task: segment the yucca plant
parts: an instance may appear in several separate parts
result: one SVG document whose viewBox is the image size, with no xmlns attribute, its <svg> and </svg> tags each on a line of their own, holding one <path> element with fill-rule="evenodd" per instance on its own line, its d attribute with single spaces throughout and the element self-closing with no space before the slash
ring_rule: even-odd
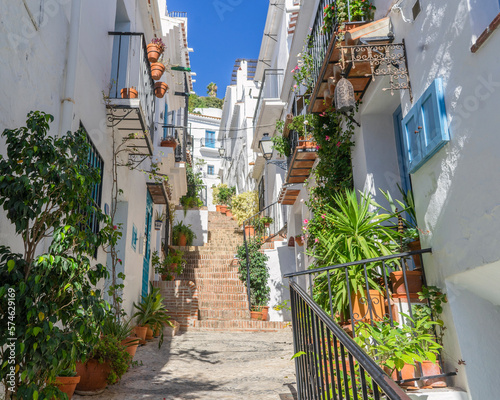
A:
<svg viewBox="0 0 500 400">
<path fill-rule="evenodd" d="M 394 254 L 398 247 L 398 233 L 390 225 L 389 221 L 394 215 L 383 213 L 379 214 L 380 208 L 370 209 L 373 204 L 370 196 L 361 194 L 359 201 L 355 192 L 348 190 L 343 194 L 339 193 L 334 198 L 335 209 L 327 204 L 326 208 L 327 212 L 323 214 L 326 229 L 316 231 L 314 235 L 317 241 L 311 254 L 317 259 L 313 268 L 317 268 L 359 261 Z M 381 275 L 380 264 L 374 263 L 366 264 L 368 280 L 365 279 L 364 264 L 348 267 L 348 279 L 350 293 L 360 293 L 363 297 L 367 288 L 381 291 L 378 281 Z M 349 315 L 349 303 L 347 281 L 344 267 L 330 271 L 331 283 L 333 295 L 333 312 L 345 320 Z M 318 275 L 315 280 L 315 299 L 325 310 L 329 311 L 328 285 L 326 272 Z"/>
<path fill-rule="evenodd" d="M 141 303 L 137 304 L 134 302 L 134 306 L 138 311 L 131 317 L 136 319 L 136 324 L 143 326 L 149 326 L 154 331 L 158 330 L 160 334 L 159 346 L 160 348 L 164 340 L 163 329 L 165 325 L 173 326 L 170 321 L 170 317 L 166 308 L 163 302 L 163 298 L 160 293 L 160 289 L 154 287 L 150 283 L 150 292 L 147 296 L 142 296 Z"/>
<path fill-rule="evenodd" d="M 104 319 L 101 331 L 102 335 L 107 335 L 115 337 L 118 341 L 122 341 L 131 335 L 132 327 L 132 319 L 124 319 L 118 318 L 114 315 L 110 314 Z"/>
</svg>

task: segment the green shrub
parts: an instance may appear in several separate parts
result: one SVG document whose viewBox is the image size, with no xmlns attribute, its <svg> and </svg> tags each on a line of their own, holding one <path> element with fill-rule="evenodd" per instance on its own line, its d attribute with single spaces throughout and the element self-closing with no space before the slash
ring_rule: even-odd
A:
<svg viewBox="0 0 500 400">
<path fill-rule="evenodd" d="M 270 298 L 270 288 L 268 284 L 269 274 L 267 263 L 269 257 L 260 251 L 262 244 L 261 240 L 257 239 L 251 239 L 247 241 L 250 263 L 249 267 L 250 271 L 250 297 L 252 306 L 266 306 Z M 245 244 L 238 246 L 237 254 L 239 259 L 239 276 L 241 281 L 247 283 L 247 261 Z"/>
<path fill-rule="evenodd" d="M 249 191 L 240 194 L 232 198 L 232 211 L 233 215 L 237 218 L 239 225 L 242 225 L 244 221 L 253 216 L 259 212 L 259 202 L 258 195 L 257 191 Z"/>
<path fill-rule="evenodd" d="M 172 238 L 174 243 L 178 245 L 181 234 L 185 235 L 187 239 L 187 245 L 190 246 L 192 245 L 193 241 L 196 237 L 196 235 L 191 229 L 191 225 L 184 225 L 182 221 L 173 227 L 172 236 L 174 237 Z"/>
</svg>

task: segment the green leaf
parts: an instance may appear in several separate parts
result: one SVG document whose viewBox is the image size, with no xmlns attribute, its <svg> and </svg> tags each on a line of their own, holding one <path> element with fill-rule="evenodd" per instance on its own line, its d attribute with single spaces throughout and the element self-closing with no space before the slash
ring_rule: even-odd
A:
<svg viewBox="0 0 500 400">
<path fill-rule="evenodd" d="M 38 396 L 38 391 L 35 390 L 33 394 L 33 400 L 38 400 L 39 394 Z"/>
<path fill-rule="evenodd" d="M 33 334 L 35 337 L 43 330 L 40 327 L 37 327 L 33 328 Z"/>
<path fill-rule="evenodd" d="M 296 353 L 291 357 L 291 361 L 292 360 L 303 355 L 304 355 L 308 354 L 303 351 L 300 351 Z"/>
<path fill-rule="evenodd" d="M 7 261 L 8 272 L 10 273 L 14 268 L 16 264 L 14 260 L 11 259 Z"/>
</svg>

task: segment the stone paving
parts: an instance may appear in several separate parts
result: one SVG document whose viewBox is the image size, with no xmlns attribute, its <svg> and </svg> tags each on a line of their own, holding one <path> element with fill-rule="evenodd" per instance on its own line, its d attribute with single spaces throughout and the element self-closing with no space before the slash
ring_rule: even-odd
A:
<svg viewBox="0 0 500 400">
<path fill-rule="evenodd" d="M 142 361 L 143 365 L 132 369 L 124 375 L 120 383 L 109 387 L 100 395 L 89 397 L 74 395 L 73 400 L 91 399 L 96 400 L 122 400 L 149 399 L 153 400 L 194 399 L 213 400 L 217 399 L 282 400 L 294 399 L 295 389 L 295 375 L 294 362 L 290 360 L 293 354 L 292 333 L 290 327 L 278 332 L 214 332 L 188 331 L 172 338 L 166 338 L 160 350 L 157 345 L 157 339 L 137 349 L 134 361 Z"/>
</svg>

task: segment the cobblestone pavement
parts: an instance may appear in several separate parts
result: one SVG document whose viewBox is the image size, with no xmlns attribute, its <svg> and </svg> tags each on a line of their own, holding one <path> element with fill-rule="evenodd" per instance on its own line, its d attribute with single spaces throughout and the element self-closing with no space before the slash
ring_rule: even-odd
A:
<svg viewBox="0 0 500 400">
<path fill-rule="evenodd" d="M 293 354 L 291 327 L 278 332 L 273 333 L 209 332 L 191 331 L 172 338 L 165 338 L 162 348 L 158 349 L 156 340 L 138 348 L 134 361 L 142 361 L 143 365 L 132 369 L 124 375 L 120 383 L 109 387 L 100 395 L 89 397 L 74 395 L 73 400 L 122 400 L 149 399 L 153 400 L 190 399 L 232 399 L 267 400 L 292 399 L 295 392 L 295 377 L 294 362 L 290 360 Z"/>
</svg>

